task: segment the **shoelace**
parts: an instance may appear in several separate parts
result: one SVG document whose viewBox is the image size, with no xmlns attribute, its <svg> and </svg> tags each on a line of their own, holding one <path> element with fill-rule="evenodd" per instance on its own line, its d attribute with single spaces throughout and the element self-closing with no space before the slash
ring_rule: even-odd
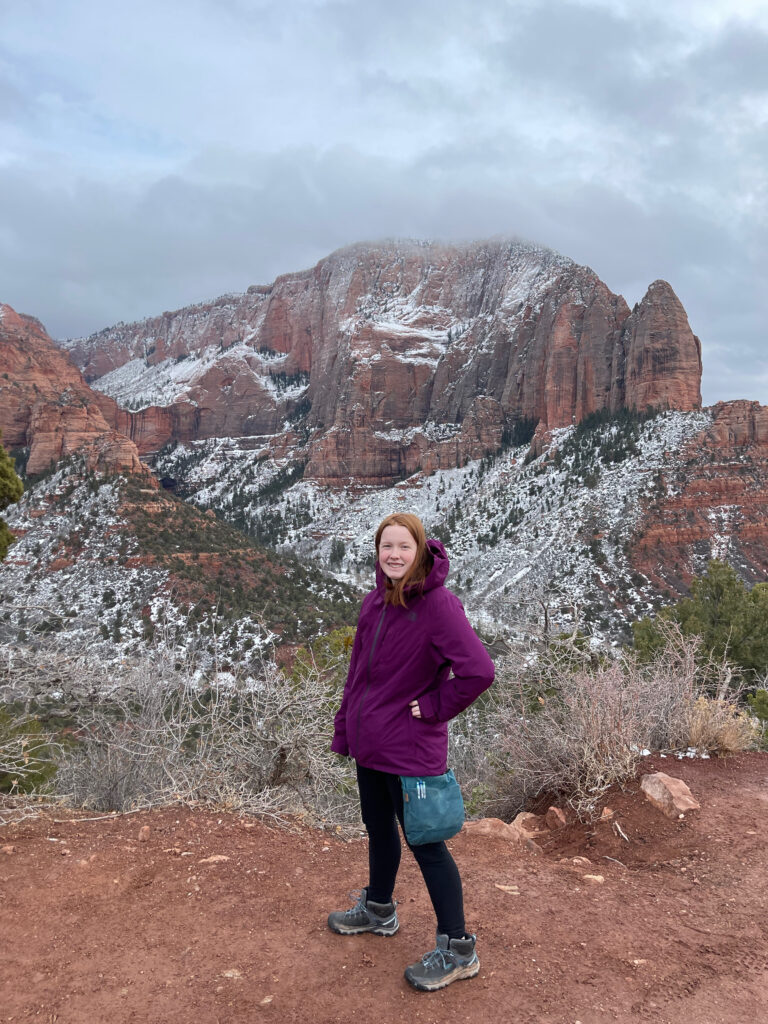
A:
<svg viewBox="0 0 768 1024">
<path fill-rule="evenodd" d="M 366 912 L 366 904 L 364 892 L 363 890 L 353 890 L 348 894 L 350 899 L 356 901 L 354 905 L 347 910 L 344 915 L 346 917 L 352 917 L 358 912 Z"/>
<path fill-rule="evenodd" d="M 421 957 L 424 967 L 430 968 L 439 966 L 442 970 L 447 970 L 451 965 L 448 960 L 448 951 L 438 947 Z"/>
</svg>

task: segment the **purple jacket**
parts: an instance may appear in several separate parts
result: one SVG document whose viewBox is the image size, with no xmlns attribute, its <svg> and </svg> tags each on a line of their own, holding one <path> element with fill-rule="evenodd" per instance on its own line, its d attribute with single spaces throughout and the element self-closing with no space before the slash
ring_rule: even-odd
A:
<svg viewBox="0 0 768 1024">
<path fill-rule="evenodd" d="M 442 543 L 430 539 L 429 548 L 435 561 L 420 593 L 415 588 L 406 608 L 385 603 L 386 577 L 377 564 L 376 587 L 363 601 L 341 706 L 336 716 L 332 751 L 351 756 L 366 767 L 400 775 L 439 775 L 447 770 L 448 721 L 469 706 L 494 680 L 494 664 L 468 622 L 459 599 L 443 585 L 450 566 Z M 408 702 L 417 699 L 423 718 L 414 718 Z"/>
</svg>

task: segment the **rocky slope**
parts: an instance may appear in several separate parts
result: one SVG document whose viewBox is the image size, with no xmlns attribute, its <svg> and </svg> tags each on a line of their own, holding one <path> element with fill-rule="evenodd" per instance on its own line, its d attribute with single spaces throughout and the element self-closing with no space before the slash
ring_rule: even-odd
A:
<svg viewBox="0 0 768 1024">
<path fill-rule="evenodd" d="M 748 582 L 765 581 L 768 571 L 768 408 L 755 402 L 736 401 L 713 406 L 711 426 L 691 441 L 681 453 L 678 465 L 660 473 L 658 480 L 659 496 L 648 505 L 632 545 L 632 562 L 658 589 L 679 593 L 686 590 L 694 567 L 710 556 L 730 562 Z"/>
<path fill-rule="evenodd" d="M 191 609 L 201 607 L 192 633 L 210 628 L 215 604 L 224 598 L 240 642 L 296 639 L 355 617 L 357 598 L 351 590 L 337 590 L 333 577 L 359 591 L 372 585 L 372 536 L 382 516 L 399 509 L 415 511 L 446 544 L 453 562 L 449 585 L 460 594 L 473 620 L 491 632 L 581 627 L 608 641 L 628 636 L 628 624 L 687 591 L 692 576 L 702 574 L 710 557 L 729 560 L 749 582 L 766 579 L 768 563 L 768 408 L 747 402 L 723 404 L 707 410 L 652 416 L 591 417 L 580 425 L 552 430 L 535 458 L 528 445 L 519 445 L 456 468 L 416 474 L 390 487 L 356 486 L 342 490 L 305 477 L 289 455 L 277 460 L 251 439 L 208 439 L 165 451 L 156 469 L 173 477 L 188 505 L 136 482 L 119 500 L 110 483 L 77 479 L 75 468 L 42 483 L 4 515 L 21 539 L 0 569 L 0 591 L 7 603 L 25 591 L 37 606 L 74 612 L 65 624 L 73 642 L 112 642 L 117 624 L 129 649 L 164 619 L 184 637 Z M 212 511 L 279 550 L 278 562 L 263 563 L 242 535 L 223 535 Z M 316 574 L 311 583 L 292 584 L 278 564 L 292 556 Z M 24 624 L 15 613 L 2 631 L 12 641 Z"/>
<path fill-rule="evenodd" d="M 78 452 L 82 454 L 90 468 L 102 471 L 128 471 L 148 475 L 140 463 L 138 449 L 126 436 L 114 428 L 118 410 L 114 401 L 91 390 L 80 373 L 62 351 L 54 345 L 39 322 L 32 317 L 20 315 L 7 305 L 0 305 L 0 430 L 5 448 L 23 450 L 26 456 L 26 472 L 31 475 L 39 474 L 63 458 Z"/>
<path fill-rule="evenodd" d="M 53 633 L 74 649 L 100 647 L 119 657 L 153 638 L 158 626 L 177 644 L 200 641 L 204 657 L 213 656 L 213 644 L 224 654 L 307 639 L 353 619 L 357 596 L 342 583 L 324 577 L 317 570 L 279 559 L 227 525 L 166 493 L 140 459 L 136 444 L 108 423 L 131 421 L 108 396 L 92 391 L 64 352 L 55 346 L 38 321 L 0 306 L 0 426 L 3 444 L 16 455 L 31 483 L 25 495 L 4 514 L 17 540 L 0 568 L 0 643 L 34 642 L 35 634 Z"/>
<path fill-rule="evenodd" d="M 120 324 L 87 338 L 62 343 L 93 384 L 134 413 L 112 413 L 111 424 L 134 440 L 143 454 L 155 451 L 165 442 L 229 436 L 270 436 L 273 452 L 301 445 L 306 476 L 333 484 L 391 482 L 415 472 L 454 467 L 498 450 L 507 432 L 528 421 L 545 429 L 564 427 L 596 410 L 629 407 L 691 410 L 700 406 L 701 348 L 670 285 L 657 280 L 633 312 L 589 270 L 549 250 L 523 243 L 498 241 L 461 246 L 392 242 L 341 249 L 307 271 L 281 276 L 273 284 L 131 325 Z"/>
<path fill-rule="evenodd" d="M 652 416 L 592 416 L 579 425 L 551 431 L 536 458 L 524 444 L 457 468 L 415 475 L 388 488 L 359 486 L 342 491 L 290 473 L 291 461 L 265 459 L 265 452 L 233 439 L 198 442 L 164 453 L 158 468 L 174 476 L 193 501 L 211 508 L 281 549 L 323 561 L 363 587 L 370 584 L 372 536 L 381 517 L 396 509 L 414 510 L 447 544 L 453 565 L 450 581 L 477 619 L 486 619 L 489 628 L 528 628 L 547 619 L 565 628 L 577 621 L 607 638 L 625 634 L 628 623 L 652 610 L 663 599 L 685 593 L 692 577 L 703 572 L 710 557 L 727 558 L 751 581 L 767 577 L 768 445 L 759 436 L 768 408 L 733 402 L 707 410 Z"/>
<path fill-rule="evenodd" d="M 201 670 L 218 656 L 220 666 L 230 658 L 257 655 L 278 645 L 299 643 L 354 621 L 359 594 L 347 585 L 289 558 L 276 556 L 215 517 L 183 502 L 138 475 L 105 475 L 89 472 L 81 459 L 73 459 L 51 476 L 36 483 L 3 514 L 18 539 L 0 566 L 0 645 L 36 644 L 40 636 L 54 636 L 66 651 L 92 650 L 104 659 L 128 657 L 145 644 L 165 644 L 180 652 L 197 651 L 196 663 Z"/>
</svg>

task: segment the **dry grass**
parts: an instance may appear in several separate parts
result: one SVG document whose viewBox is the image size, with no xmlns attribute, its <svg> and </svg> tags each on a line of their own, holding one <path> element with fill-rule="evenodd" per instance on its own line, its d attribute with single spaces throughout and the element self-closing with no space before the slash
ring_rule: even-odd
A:
<svg viewBox="0 0 768 1024">
<path fill-rule="evenodd" d="M 698 750 L 717 754 L 721 756 L 732 754 L 759 745 L 761 731 L 758 724 L 746 711 L 739 707 L 731 700 L 706 697 L 702 695 L 695 699 L 687 708 L 688 722 L 688 745 Z"/>
</svg>

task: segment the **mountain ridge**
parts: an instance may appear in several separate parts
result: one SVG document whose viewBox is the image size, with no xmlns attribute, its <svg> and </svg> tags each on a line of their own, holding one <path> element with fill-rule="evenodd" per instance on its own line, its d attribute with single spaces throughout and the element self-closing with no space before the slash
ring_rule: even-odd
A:
<svg viewBox="0 0 768 1024">
<path fill-rule="evenodd" d="M 86 471 L 139 473 L 150 495 L 159 484 L 142 462 L 150 461 L 167 486 L 282 552 L 333 570 L 337 579 L 365 587 L 368 581 L 371 531 L 383 514 L 410 507 L 453 548 L 455 584 L 470 611 L 494 627 L 513 618 L 531 624 L 544 604 L 567 625 L 581 614 L 606 637 L 625 635 L 628 622 L 685 590 L 710 557 L 726 557 L 748 581 L 765 578 L 768 557 L 768 408 L 744 401 L 700 409 L 701 348 L 670 285 L 656 280 L 632 310 L 588 269 L 541 247 L 495 243 L 463 247 L 355 245 L 311 268 L 252 289 L 134 325 L 115 326 L 115 351 L 130 359 L 108 375 L 112 395 L 93 389 L 34 319 L 0 308 L 0 429 L 32 476 L 83 450 Z M 45 550 L 58 526 L 48 522 L 43 483 L 38 518 L 11 507 L 7 521 L 24 539 L 0 574 L 14 588 L 24 579 L 47 593 L 46 573 L 55 573 L 74 605 L 80 585 L 77 549 L 35 565 L 34 550 Z M 159 396 L 166 404 L 121 409 L 120 401 Z M 182 552 L 171 556 L 182 579 L 195 568 Z M 227 574 L 225 564 L 202 557 L 199 566 Z M 104 570 L 92 560 L 82 579 Z M 147 564 L 147 588 L 160 570 Z M 99 458 L 99 451 L 112 451 L 122 458 Z"/>
<path fill-rule="evenodd" d="M 54 463 L 77 452 L 83 455 L 89 468 L 110 472 L 126 471 L 150 476 L 140 461 L 138 449 L 128 437 L 114 426 L 117 407 L 113 400 L 92 390 L 66 354 L 56 347 L 37 318 L 17 313 L 8 305 L 0 304 L 0 430 L 5 448 L 25 451 L 25 470 L 33 476 L 45 471 Z"/>
<path fill-rule="evenodd" d="M 644 407 L 691 409 L 700 407 L 701 348 L 670 285 L 656 280 L 633 311 L 592 272 L 554 251 L 529 243 L 494 240 L 455 246 L 439 243 L 360 243 L 334 252 L 310 269 L 279 276 L 274 283 L 129 325 L 121 324 L 67 344 L 67 350 L 94 386 L 126 407 L 113 413 L 111 425 L 130 436 L 144 456 L 170 441 L 191 441 L 208 437 L 273 435 L 276 447 L 305 445 L 307 475 L 341 487 L 351 479 L 384 484 L 411 473 L 452 466 L 497 451 L 505 431 L 529 418 L 548 430 L 576 422 L 599 408 Z"/>
</svg>

